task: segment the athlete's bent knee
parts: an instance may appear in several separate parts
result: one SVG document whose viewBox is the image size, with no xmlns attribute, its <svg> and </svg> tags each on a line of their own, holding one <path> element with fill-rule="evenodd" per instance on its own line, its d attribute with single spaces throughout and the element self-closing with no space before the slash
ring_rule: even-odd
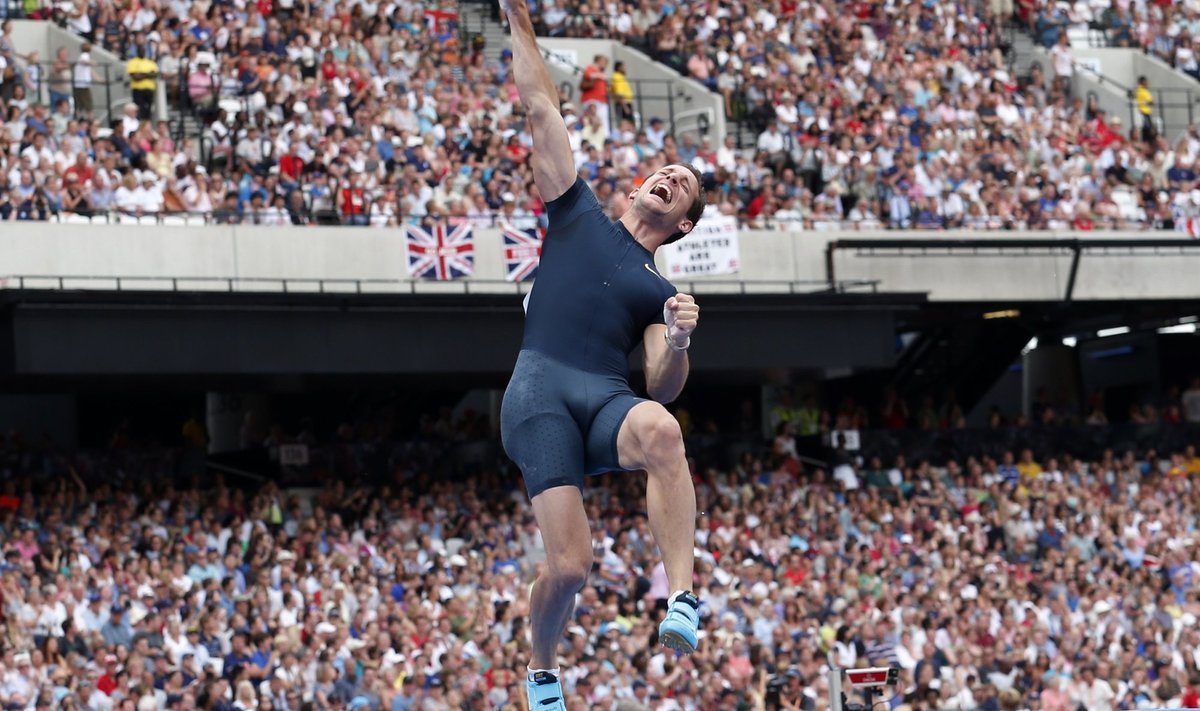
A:
<svg viewBox="0 0 1200 711">
<path fill-rule="evenodd" d="M 549 559 L 545 576 L 548 582 L 557 588 L 576 592 L 585 586 L 593 565 L 593 559 L 590 550 L 587 555 L 575 554 L 560 556 L 556 559 Z"/>
<path fill-rule="evenodd" d="M 664 411 L 652 419 L 646 424 L 640 437 L 647 462 L 652 467 L 672 466 L 684 458 L 684 446 L 681 430 L 676 420 Z"/>
</svg>

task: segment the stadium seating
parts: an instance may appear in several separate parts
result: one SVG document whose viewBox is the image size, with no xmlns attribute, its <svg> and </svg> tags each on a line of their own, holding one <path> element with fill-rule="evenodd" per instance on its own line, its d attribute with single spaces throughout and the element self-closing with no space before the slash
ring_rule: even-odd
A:
<svg viewBox="0 0 1200 711">
<path fill-rule="evenodd" d="M 597 565 L 561 649 L 570 709 L 827 708 L 829 666 L 899 666 L 896 709 L 1027 708 L 1032 701 L 1122 709 L 1195 706 L 1198 597 L 1192 487 L 1200 473 L 1194 442 L 1200 431 L 1200 385 L 1161 412 L 1147 406 L 1136 424 L 1108 425 L 1094 414 L 1072 426 L 998 422 L 975 431 L 930 404 L 877 422 L 853 407 L 814 413 L 778 405 L 770 411 L 776 437 L 725 426 L 719 439 L 707 425 L 690 440 L 701 512 L 696 542 L 703 641 L 696 657 L 677 659 L 654 644 L 655 621 L 668 590 L 643 511 L 643 478 L 626 475 L 590 479 Z M 163 477 L 194 458 L 196 444 L 165 452 L 140 445 L 133 430 L 119 430 L 110 448 L 62 455 L 10 435 L 0 447 L 0 460 L 15 468 L 0 490 L 0 573 L 5 581 L 0 700 L 7 708 L 163 710 L 513 708 L 519 703 L 527 642 L 525 585 L 546 556 L 516 472 L 478 467 L 499 444 L 472 439 L 485 429 L 474 415 L 456 419 L 447 410 L 426 416 L 418 439 L 379 439 L 388 424 L 370 419 L 337 427 L 334 442 L 272 426 L 251 447 L 307 446 L 306 465 L 285 468 L 292 487 Z M 859 457 L 833 452 L 827 467 L 802 456 L 833 423 L 863 427 Z M 182 427 L 187 442 L 204 442 L 204 425 L 191 419 Z M 1012 442 L 1040 442 L 1046 450 L 1021 449 Z"/>
<path fill-rule="evenodd" d="M 1178 199 L 1155 160 L 1169 169 L 1178 155 L 1159 139 L 1095 113 L 1040 78 L 1012 75 L 1002 3 L 858 4 L 847 14 L 821 3 L 754 6 L 733 2 L 683 20 L 650 7 L 577 12 L 558 34 L 614 37 L 644 48 L 663 63 L 704 79 L 726 96 L 730 117 L 754 134 L 753 145 L 722 153 L 711 146 L 681 150 L 678 156 L 701 167 L 723 207 L 749 225 L 784 229 L 889 228 L 1045 229 L 1055 221 L 1054 209 L 1069 189 L 1075 229 L 1173 229 L 1200 207 Z M 178 126 L 203 125 L 202 136 L 185 143 L 164 124 L 140 124 L 128 115 L 111 127 L 85 126 L 93 144 L 118 158 L 83 190 L 86 199 L 74 208 L 62 205 L 67 186 L 57 181 L 83 147 L 63 135 L 67 119 L 21 99 L 16 85 L 41 82 L 18 57 L 7 63 L 18 70 L 0 96 L 7 124 L 0 219 L 61 219 L 73 212 L 108 212 L 124 176 L 135 175 L 132 204 L 157 214 L 189 211 L 216 222 L 243 221 L 257 199 L 268 207 L 280 199 L 278 223 L 389 225 L 424 218 L 429 209 L 448 220 L 494 221 L 507 193 L 525 214 L 540 215 L 525 160 L 531 141 L 521 122 L 507 56 L 490 63 L 479 46 L 460 47 L 456 8 L 397 6 L 391 16 L 320 17 L 308 35 L 301 8 L 255 7 L 218 17 L 227 28 L 245 27 L 246 37 L 231 43 L 205 20 L 177 24 L 176 9 L 168 5 L 139 20 L 151 29 L 136 33 L 118 5 L 106 10 L 110 31 L 99 43 L 124 58 L 144 47 L 175 73 L 168 94 Z M 615 125 L 597 150 L 600 164 L 628 154 L 643 162 L 661 148 L 646 125 Z M 1108 186 L 1135 185 L 1147 173 L 1172 210 L 1106 209 Z M 938 48 L 913 44 L 906 16 L 921 30 L 955 37 Z M 32 191 L 21 187 L 21 154 L 32 155 Z M 500 181 L 471 177 L 469 165 L 489 165 Z M 47 134 L 45 150 L 32 147 L 25 127 Z M 632 178 L 620 164 L 604 179 L 613 185 Z M 594 177 L 597 163 L 580 149 L 580 170 Z M 595 137 L 571 120 L 576 145 Z M 203 196 L 193 187 L 200 169 L 209 171 Z M 1173 26 L 1187 26 L 1188 11 L 1179 5 Z M 364 171 L 361 185 L 351 185 L 347 173 Z M 155 183 L 148 196 L 141 175 L 149 172 Z M 299 146 L 296 159 L 284 156 L 292 142 Z M 767 129 L 772 119 L 781 122 L 778 137 Z"/>
</svg>

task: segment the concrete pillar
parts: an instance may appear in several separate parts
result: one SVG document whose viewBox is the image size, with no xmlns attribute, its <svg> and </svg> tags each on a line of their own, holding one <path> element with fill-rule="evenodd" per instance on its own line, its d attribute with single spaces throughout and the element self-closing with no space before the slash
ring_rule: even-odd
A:
<svg viewBox="0 0 1200 711">
<path fill-rule="evenodd" d="M 1033 417 L 1033 405 L 1039 398 L 1039 390 L 1044 389 L 1043 400 L 1060 414 L 1078 414 L 1081 408 L 1081 388 L 1077 352 L 1073 347 L 1061 345 L 1047 345 L 1035 349 L 1025 354 L 1023 363 L 1022 412 L 1028 419 Z"/>
</svg>

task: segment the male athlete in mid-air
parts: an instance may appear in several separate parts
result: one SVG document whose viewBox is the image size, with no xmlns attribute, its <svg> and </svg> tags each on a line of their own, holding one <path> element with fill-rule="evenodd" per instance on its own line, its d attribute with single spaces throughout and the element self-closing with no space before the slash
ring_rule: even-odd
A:
<svg viewBox="0 0 1200 711">
<path fill-rule="evenodd" d="M 646 470 L 649 524 L 663 559 L 672 594 L 658 634 L 662 644 L 684 654 L 696 651 L 699 615 L 697 598 L 691 593 L 696 508 L 695 495 L 678 424 L 662 405 L 678 397 L 689 371 L 687 350 L 700 313 L 693 297 L 678 292 L 654 267 L 654 250 L 689 233 L 704 210 L 704 195 L 697 170 L 674 164 L 651 174 L 629 197 L 632 205 L 617 223 L 608 219 L 588 185 L 578 176 L 555 88 L 541 57 L 525 0 L 500 0 L 511 24 L 514 74 L 534 144 L 529 161 L 549 218 L 537 280 L 528 300 L 523 344 L 502 404 L 502 440 L 507 453 L 521 469 L 547 551 L 547 566 L 533 586 L 531 598 L 532 655 L 527 686 L 531 711 L 566 711 L 557 662 L 557 647 L 572 616 L 576 594 L 586 582 L 593 563 L 591 533 L 581 494 L 585 475 L 615 470 Z M 628 357 L 641 342 L 649 400 L 635 396 L 628 382 Z"/>
</svg>

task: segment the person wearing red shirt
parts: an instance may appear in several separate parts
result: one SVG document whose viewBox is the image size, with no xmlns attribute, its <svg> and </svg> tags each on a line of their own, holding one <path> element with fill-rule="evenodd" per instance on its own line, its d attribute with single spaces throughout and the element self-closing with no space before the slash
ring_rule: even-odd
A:
<svg viewBox="0 0 1200 711">
<path fill-rule="evenodd" d="M 285 184 L 299 184 L 301 176 L 303 172 L 305 164 L 303 160 L 298 154 L 298 143 L 293 141 L 289 146 L 286 154 L 280 158 L 279 168 L 281 181 Z"/>
<path fill-rule="evenodd" d="M 364 226 L 368 224 L 367 205 L 365 195 L 359 176 L 355 175 L 350 178 L 350 182 L 340 189 L 338 203 L 341 211 L 343 224 L 357 226 Z"/>
<path fill-rule="evenodd" d="M 1180 708 L 1200 708 L 1200 675 L 1193 671 L 1188 678 L 1188 685 L 1182 695 L 1180 703 Z"/>
<path fill-rule="evenodd" d="M 110 654 L 104 658 L 105 673 L 96 681 L 96 688 L 105 694 L 110 696 L 117 687 L 116 677 L 118 676 L 117 665 L 117 656 Z"/>
<path fill-rule="evenodd" d="M 608 107 L 608 96 L 609 92 L 606 71 L 608 60 L 606 55 L 596 55 L 592 64 L 588 65 L 584 70 L 580 85 L 580 100 L 585 114 L 589 105 L 594 106 L 606 133 L 610 130 Z"/>
<path fill-rule="evenodd" d="M 806 579 L 808 574 L 803 556 L 797 552 L 792 552 L 789 556 L 787 568 L 783 574 L 784 577 L 792 587 L 799 587 Z"/>
<path fill-rule="evenodd" d="M 81 151 L 77 156 L 75 162 L 64 171 L 64 178 L 73 175 L 77 176 L 80 184 L 85 184 L 89 182 L 93 176 L 94 172 L 90 164 L 86 152 Z"/>
</svg>

